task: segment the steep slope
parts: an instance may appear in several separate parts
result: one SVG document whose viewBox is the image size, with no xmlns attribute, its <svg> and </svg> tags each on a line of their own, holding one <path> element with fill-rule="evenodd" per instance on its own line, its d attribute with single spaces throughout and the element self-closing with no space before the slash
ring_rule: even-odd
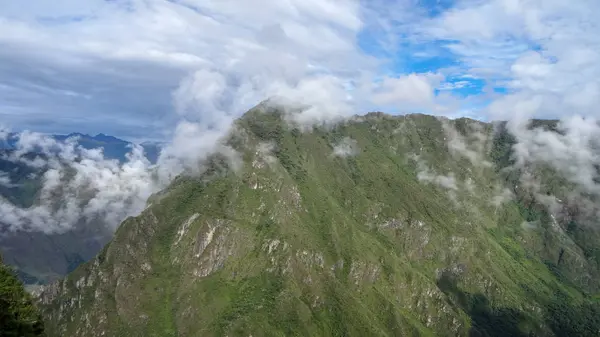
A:
<svg viewBox="0 0 600 337">
<path fill-rule="evenodd" d="M 493 126 L 465 119 L 450 121 L 423 115 L 393 117 L 375 112 L 331 128 L 320 127 L 307 131 L 288 126 L 280 112 L 256 108 L 240 119 L 227 143 L 242 155 L 239 161 L 218 154 L 210 158 L 201 177 L 180 177 L 166 190 L 150 199 L 151 205 L 139 216 L 125 220 L 103 252 L 61 281 L 45 288 L 39 299 L 51 336 L 285 336 L 379 336 L 434 335 L 515 336 L 564 334 L 595 335 L 598 330 L 596 301 L 583 299 L 598 288 L 591 278 L 579 283 L 575 272 L 594 269 L 574 262 L 588 262 L 578 249 L 564 249 L 562 267 L 551 269 L 545 259 L 562 248 L 563 241 L 552 241 L 545 251 L 538 248 L 535 239 L 562 236 L 552 226 L 534 230 L 524 225 L 529 209 L 519 200 L 504 200 L 504 188 L 512 183 L 502 167 L 512 151 L 509 140 L 493 136 Z"/>
<path fill-rule="evenodd" d="M 0 336 L 14 336 L 25 337 L 44 336 L 44 327 L 42 318 L 34 306 L 31 297 L 25 291 L 21 283 L 7 266 L 3 264 L 1 256 L 0 257 Z"/>
</svg>

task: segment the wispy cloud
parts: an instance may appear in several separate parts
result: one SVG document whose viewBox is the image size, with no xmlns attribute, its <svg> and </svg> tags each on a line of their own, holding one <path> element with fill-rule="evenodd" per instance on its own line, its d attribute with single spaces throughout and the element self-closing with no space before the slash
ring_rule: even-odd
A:
<svg viewBox="0 0 600 337">
<path fill-rule="evenodd" d="M 21 134 L 15 151 L 7 154 L 3 160 L 13 161 L 32 167 L 42 173 L 41 186 L 34 204 L 26 209 L 13 204 L 7 200 L 0 199 L 0 212 L 3 224 L 8 226 L 9 230 L 41 231 L 47 233 L 65 232 L 73 228 L 79 223 L 99 220 L 109 228 L 114 229 L 126 216 L 138 214 L 144 207 L 147 199 L 159 186 L 153 181 L 151 166 L 143 154 L 142 148 L 138 146 L 132 147 L 131 152 L 127 157 L 127 162 L 121 164 L 116 160 L 105 159 L 101 149 L 88 150 L 76 145 L 75 141 L 58 142 L 53 138 L 35 133 L 27 132 Z M 7 176 L 2 176 L 2 183 L 12 184 Z M 31 158 L 31 153 L 37 153 L 36 157 Z"/>
<path fill-rule="evenodd" d="M 524 123 L 512 123 L 511 131 L 515 136 L 517 142 L 513 148 L 516 167 L 523 169 L 533 166 L 548 165 L 556 170 L 568 181 L 574 185 L 574 189 L 580 193 L 596 196 L 600 196 L 600 139 L 600 125 L 597 120 L 590 118 L 585 119 L 579 116 L 573 116 L 569 118 L 565 118 L 556 125 L 556 131 L 546 129 L 539 127 L 531 129 Z M 536 192 L 540 188 L 535 188 Z"/>
<path fill-rule="evenodd" d="M 389 71 L 390 54 L 373 56 L 373 48 L 363 44 L 366 31 L 373 31 L 380 42 L 387 39 L 385 49 L 398 49 L 397 39 L 387 33 L 394 27 L 407 27 L 420 15 L 419 10 L 399 1 L 384 17 L 378 16 L 384 7 L 352 0 L 336 1 L 267 1 L 258 6 L 251 2 L 227 2 L 136 0 L 125 2 L 91 1 L 80 3 L 68 0 L 59 0 L 50 9 L 44 1 L 36 1 L 26 8 L 9 3 L 0 10 L 0 98 L 3 103 L 0 112 L 13 127 L 59 132 L 75 130 L 90 133 L 106 132 L 137 138 L 169 138 L 180 118 L 172 112 L 170 93 L 178 87 L 181 79 L 213 73 L 215 82 L 204 83 L 210 93 L 214 85 L 221 85 L 231 94 L 236 93 L 236 103 L 230 106 L 238 114 L 271 94 L 292 95 L 294 99 L 319 101 L 335 99 L 344 113 L 368 110 L 378 105 L 411 111 L 421 109 L 431 111 L 435 95 L 434 89 L 443 82 L 443 77 L 435 71 Z M 108 124 L 112 130 L 104 130 Z"/>
<path fill-rule="evenodd" d="M 487 152 L 488 135 L 483 128 L 484 127 L 476 122 L 465 122 L 465 136 L 461 135 L 447 120 L 442 119 L 442 128 L 445 135 L 444 139 L 451 154 L 457 156 L 467 158 L 474 167 L 491 167 L 493 164 L 485 159 Z"/>
<path fill-rule="evenodd" d="M 357 142 L 353 139 L 349 137 L 344 137 L 341 141 L 334 145 L 332 154 L 335 156 L 342 157 L 354 156 L 358 154 L 359 148 Z"/>
<path fill-rule="evenodd" d="M 453 172 L 449 172 L 447 175 L 441 174 L 437 174 L 434 170 L 430 168 L 427 164 L 419 155 L 414 155 L 410 158 L 415 161 L 417 165 L 416 170 L 417 176 L 417 180 L 423 183 L 428 184 L 432 184 L 442 188 L 446 190 L 451 200 L 456 201 L 456 193 L 459 189 L 457 184 L 457 180 Z"/>
<path fill-rule="evenodd" d="M 422 26 L 423 35 L 444 44 L 465 66 L 465 72 L 488 81 L 488 85 L 505 87 L 515 93 L 495 97 L 489 112 L 495 118 L 509 118 L 515 115 L 558 117 L 567 116 L 574 110 L 578 113 L 597 116 L 599 79 L 598 52 L 600 27 L 596 22 L 595 15 L 600 9 L 600 4 L 594 1 L 580 1 L 572 4 L 557 0 L 543 1 L 525 1 L 491 0 L 458 2 L 455 7 L 432 19 Z M 518 105 L 522 108 L 514 109 Z"/>
</svg>

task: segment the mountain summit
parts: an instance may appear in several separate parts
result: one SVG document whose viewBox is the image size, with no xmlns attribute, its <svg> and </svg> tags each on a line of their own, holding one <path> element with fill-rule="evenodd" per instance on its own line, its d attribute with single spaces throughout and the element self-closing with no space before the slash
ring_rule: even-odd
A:
<svg viewBox="0 0 600 337">
<path fill-rule="evenodd" d="M 525 173 L 542 181 L 558 199 L 569 185 L 548 167 L 527 167 L 527 171 L 512 170 L 514 138 L 504 128 L 467 119 L 450 120 L 423 115 L 391 116 L 376 112 L 335 125 L 300 129 L 289 125 L 280 111 L 265 112 L 255 108 L 239 119 L 225 143 L 239 154 L 238 158 L 216 154 L 208 159 L 201 176 L 182 176 L 149 201 L 150 206 L 138 216 L 122 222 L 113 239 L 96 258 L 78 268 L 65 279 L 44 288 L 38 298 L 50 336 L 469 336 L 550 336 L 597 335 L 599 305 L 588 296 L 598 291 L 597 228 L 583 225 L 576 211 L 566 218 L 543 207 L 530 188 L 519 183 Z"/>
</svg>

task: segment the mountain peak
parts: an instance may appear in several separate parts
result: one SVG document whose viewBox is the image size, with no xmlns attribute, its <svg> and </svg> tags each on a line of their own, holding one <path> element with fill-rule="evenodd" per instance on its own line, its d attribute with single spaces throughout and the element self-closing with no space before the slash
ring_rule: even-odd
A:
<svg viewBox="0 0 600 337">
<path fill-rule="evenodd" d="M 495 137 L 491 125 L 481 128 L 468 123 L 421 115 L 387 118 L 377 113 L 327 128 L 298 132 L 282 123 L 282 112 L 269 104 L 249 111 L 237 122 L 247 127 L 237 169 L 209 167 L 202 176 L 182 176 L 138 216 L 125 221 L 102 252 L 59 283 L 43 289 L 40 302 L 52 336 L 153 335 L 217 336 L 232 335 L 375 336 L 384 335 L 484 335 L 539 336 L 568 335 L 555 322 L 573 324 L 573 331 L 598 331 L 594 314 L 599 308 L 584 295 L 600 290 L 600 271 L 593 257 L 580 247 L 597 247 L 599 230 L 573 224 L 578 219 L 570 214 L 552 217 L 541 205 L 531 200 L 532 191 L 517 189 L 514 176 L 497 158 L 510 158 L 511 147 L 503 137 Z M 460 126 L 464 133 L 447 131 Z"/>
<path fill-rule="evenodd" d="M 90 137 L 89 135 L 77 132 L 73 132 L 66 135 L 52 135 L 52 137 L 58 140 L 65 140 L 69 138 L 76 138 L 74 137 L 83 138 Z"/>
<path fill-rule="evenodd" d="M 93 137 L 96 140 L 110 142 L 127 142 L 123 140 L 115 137 L 114 136 L 110 136 L 103 133 L 100 133 Z"/>
</svg>

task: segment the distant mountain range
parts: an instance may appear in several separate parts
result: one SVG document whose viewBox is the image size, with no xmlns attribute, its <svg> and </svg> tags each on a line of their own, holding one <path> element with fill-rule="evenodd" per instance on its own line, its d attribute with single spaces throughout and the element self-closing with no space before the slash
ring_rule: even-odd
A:
<svg viewBox="0 0 600 337">
<path fill-rule="evenodd" d="M 19 278 L 28 285 L 47 282 L 58 279 L 92 257 L 96 255 L 111 238 L 113 233 L 101 224 L 95 222 L 88 224 L 84 222 L 77 224 L 73 230 L 62 234 L 46 234 L 39 232 L 11 232 L 3 229 L 4 221 L 0 214 L 0 253 L 4 258 L 5 263 L 14 267 Z M 4 140 L 0 140 L 0 177 L 6 178 L 9 183 L 0 183 L 0 197 L 22 208 L 28 208 L 35 204 L 42 183 L 39 169 L 8 159 L 8 154 L 16 149 L 19 137 L 18 133 L 11 133 Z M 94 136 L 78 133 L 73 133 L 66 135 L 51 135 L 58 141 L 64 141 L 70 138 L 78 137 L 78 144 L 86 149 L 103 148 L 105 158 L 116 159 L 122 162 L 126 161 L 126 154 L 130 152 L 132 143 L 115 137 L 102 134 Z M 156 163 L 162 143 L 146 142 L 139 145 L 143 147 L 146 156 L 150 162 Z M 38 156 L 45 157 L 34 151 L 23 155 L 32 159 Z"/>
<path fill-rule="evenodd" d="M 94 136 L 80 133 L 71 133 L 67 135 L 52 135 L 50 136 L 58 141 L 65 141 L 70 138 L 78 138 L 78 144 L 87 149 L 103 148 L 105 158 L 113 159 L 117 159 L 122 162 L 126 161 L 126 154 L 131 151 L 130 146 L 134 143 L 101 133 Z M 144 148 L 145 155 L 151 163 L 156 163 L 162 144 L 158 142 L 144 142 L 139 144 Z M 19 133 L 11 133 L 3 140 L 0 139 L 0 149 L 8 150 L 16 148 L 19 137 Z"/>
</svg>

